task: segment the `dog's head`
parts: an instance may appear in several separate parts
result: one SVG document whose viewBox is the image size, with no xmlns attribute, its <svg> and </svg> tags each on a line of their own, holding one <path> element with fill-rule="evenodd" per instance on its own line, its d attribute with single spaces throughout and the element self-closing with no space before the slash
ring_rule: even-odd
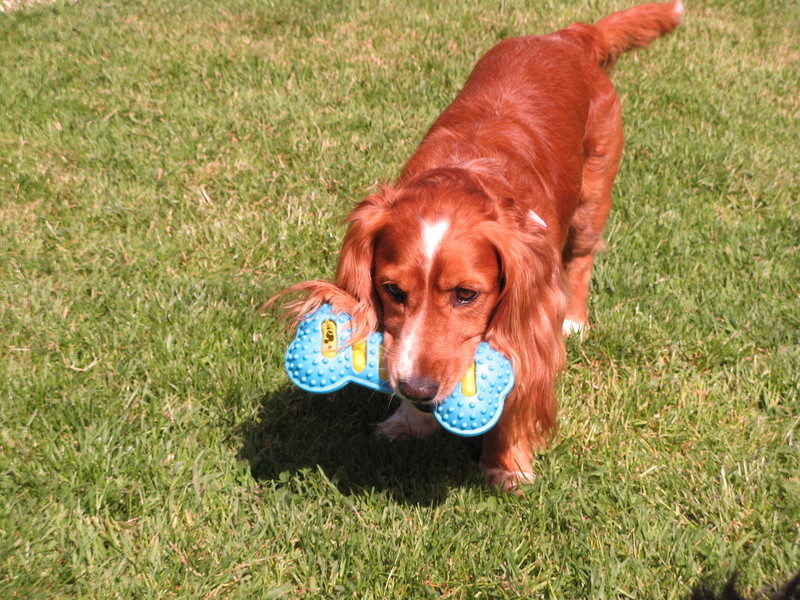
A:
<svg viewBox="0 0 800 600">
<path fill-rule="evenodd" d="M 338 268 L 336 285 L 354 298 L 355 338 L 370 331 L 375 325 L 384 332 L 386 365 L 391 385 L 405 397 L 419 405 L 430 407 L 448 396 L 470 366 L 478 344 L 484 339 L 512 360 L 519 392 L 532 385 L 552 388 L 561 345 L 559 316 L 564 309 L 556 256 L 546 239 L 545 224 L 504 192 L 503 182 L 466 168 L 441 168 L 426 172 L 399 188 L 384 187 L 380 193 L 367 197 L 351 214 Z M 544 356 L 544 365 L 532 355 Z"/>
</svg>

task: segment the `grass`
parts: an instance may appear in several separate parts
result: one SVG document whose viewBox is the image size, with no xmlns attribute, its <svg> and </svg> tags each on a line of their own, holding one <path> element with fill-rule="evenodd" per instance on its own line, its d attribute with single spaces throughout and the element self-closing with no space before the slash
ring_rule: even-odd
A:
<svg viewBox="0 0 800 600">
<path fill-rule="evenodd" d="M 698 581 L 720 582 L 735 568 L 748 592 L 786 576 L 800 565 L 800 236 L 797 137 L 800 15 L 795 2 L 697 1 L 677 34 L 622 59 L 613 75 L 622 99 L 628 140 L 607 237 L 609 249 L 597 263 L 591 309 L 595 327 L 586 341 L 568 343 L 569 367 L 561 380 L 561 437 L 535 461 L 540 478 L 519 498 L 484 489 L 468 443 L 447 437 L 392 446 L 372 439 L 367 428 L 390 410 L 385 397 L 351 389 L 331 399 L 306 396 L 290 386 L 281 365 L 288 338 L 273 314 L 259 318 L 253 307 L 282 287 L 299 280 L 333 275 L 344 214 L 376 182 L 391 178 L 482 53 L 503 36 L 552 29 L 628 6 L 626 2 L 473 2 L 469 4 L 226 0 L 105 2 L 81 0 L 0 12 L 0 388 L 0 596 L 4 598 L 683 598 Z"/>
</svg>

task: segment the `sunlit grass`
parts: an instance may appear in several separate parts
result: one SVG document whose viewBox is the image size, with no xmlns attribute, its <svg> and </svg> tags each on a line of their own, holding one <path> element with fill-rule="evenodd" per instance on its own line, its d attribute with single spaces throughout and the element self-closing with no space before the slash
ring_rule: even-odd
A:
<svg viewBox="0 0 800 600">
<path fill-rule="evenodd" d="M 623 101 L 627 143 L 604 253 L 595 268 L 589 339 L 568 341 L 569 366 L 561 382 L 561 438 L 535 462 L 540 477 L 521 498 L 486 491 L 467 443 L 450 437 L 391 446 L 371 438 L 368 425 L 387 416 L 389 400 L 362 390 L 348 390 L 330 399 L 307 396 L 291 387 L 281 365 L 288 336 L 273 314 L 259 318 L 252 309 L 272 293 L 298 280 L 333 276 L 347 210 L 377 182 L 391 179 L 482 52 L 507 35 L 542 32 L 629 6 L 622 2 L 539 2 L 408 3 L 207 1 L 100 2 L 81 0 L 0 13 L 0 542 L 0 596 L 11 598 L 334 598 L 681 598 L 700 579 L 721 580 L 735 568 L 748 590 L 788 575 L 800 562 L 800 396 L 800 237 L 797 135 L 800 18 L 793 2 L 691 2 L 685 24 L 676 34 L 621 60 L 613 76 Z"/>
</svg>

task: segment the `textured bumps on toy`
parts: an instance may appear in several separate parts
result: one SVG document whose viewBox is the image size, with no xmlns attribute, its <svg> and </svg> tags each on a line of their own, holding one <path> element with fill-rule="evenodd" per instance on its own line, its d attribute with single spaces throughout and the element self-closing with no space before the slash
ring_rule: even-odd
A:
<svg viewBox="0 0 800 600">
<path fill-rule="evenodd" d="M 314 393 L 330 393 L 352 382 L 385 393 L 394 393 L 387 380 L 382 358 L 382 333 L 374 332 L 362 340 L 350 343 L 350 316 L 346 313 L 335 313 L 329 304 L 325 304 L 302 318 L 296 334 L 287 351 L 285 362 L 287 373 L 294 384 L 306 391 Z M 474 362 L 462 381 L 444 401 L 437 405 L 434 411 L 435 417 L 445 429 L 457 435 L 472 436 L 483 434 L 494 426 L 501 416 L 505 399 L 515 383 L 510 361 L 483 341 L 478 347 Z"/>
</svg>

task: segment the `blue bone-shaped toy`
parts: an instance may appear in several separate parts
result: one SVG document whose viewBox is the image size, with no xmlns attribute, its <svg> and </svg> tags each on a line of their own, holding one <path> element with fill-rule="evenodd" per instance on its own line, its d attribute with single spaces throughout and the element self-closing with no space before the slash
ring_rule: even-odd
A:
<svg viewBox="0 0 800 600">
<path fill-rule="evenodd" d="M 316 393 L 331 393 L 351 382 L 386 393 L 393 393 L 383 364 L 382 333 L 372 332 L 366 339 L 350 344 L 350 314 L 333 312 L 331 305 L 326 304 L 304 317 L 300 323 L 296 336 L 288 348 L 285 361 L 286 370 L 292 382 L 305 391 Z M 496 424 L 502 413 L 505 398 L 513 388 L 514 380 L 511 362 L 486 343 L 481 341 L 476 352 L 475 361 L 459 385 L 434 411 L 435 417 L 446 430 L 461 436 L 475 436 L 485 433 Z"/>
</svg>

